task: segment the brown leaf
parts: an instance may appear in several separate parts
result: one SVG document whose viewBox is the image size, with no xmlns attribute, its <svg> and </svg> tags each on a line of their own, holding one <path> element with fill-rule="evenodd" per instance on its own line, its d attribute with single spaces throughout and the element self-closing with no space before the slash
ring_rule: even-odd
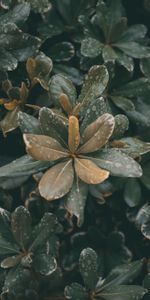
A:
<svg viewBox="0 0 150 300">
<path fill-rule="evenodd" d="M 65 149 L 61 146 L 59 142 L 52 138 L 44 135 L 24 134 L 23 137 L 26 145 L 26 149 L 27 153 L 33 157 L 34 159 L 44 161 L 51 161 L 59 159 L 68 156 L 68 154 Z"/>
<path fill-rule="evenodd" d="M 109 177 L 109 172 L 98 167 L 97 166 L 97 165 L 90 160 L 88 159 L 77 159 L 76 157 L 75 162 L 75 170 L 77 174 L 80 178 L 82 180 L 88 184 L 97 184 L 102 182 Z"/>
<path fill-rule="evenodd" d="M 80 137 L 79 126 L 79 122 L 78 120 L 75 116 L 71 116 L 69 119 L 69 127 L 68 142 L 69 148 L 72 153 L 74 153 L 78 147 L 80 142 Z"/>
<path fill-rule="evenodd" d="M 63 109 L 67 114 L 68 115 L 70 115 L 72 111 L 72 106 L 69 99 L 68 95 L 67 95 L 63 93 L 62 93 L 59 98 L 60 103 Z"/>
<path fill-rule="evenodd" d="M 94 152 L 98 150 L 107 143 L 108 140 L 112 134 L 114 129 L 115 124 L 115 120 L 113 116 L 110 114 L 106 113 L 101 116 L 95 121 L 88 126 L 83 133 L 83 140 L 82 138 L 83 144 L 78 151 L 80 153 L 87 153 Z"/>
<path fill-rule="evenodd" d="M 66 161 L 58 164 L 54 166 L 45 173 L 40 181 L 39 185 L 39 189 L 41 196 L 48 200 L 54 200 L 62 197 L 66 194 L 68 193 L 72 186 L 74 177 L 74 171 L 72 165 L 72 160 L 68 160 Z"/>
<path fill-rule="evenodd" d="M 17 128 L 18 126 L 18 113 L 20 109 L 18 105 L 14 110 L 10 111 L 9 110 L 3 120 L 0 121 L 0 127 L 2 130 L 5 137 L 6 135 L 6 133 L 11 131 Z"/>
<path fill-rule="evenodd" d="M 28 75 L 31 81 L 35 76 L 37 74 L 35 73 L 36 63 L 35 59 L 31 58 L 28 58 L 26 64 L 26 68 Z"/>
</svg>

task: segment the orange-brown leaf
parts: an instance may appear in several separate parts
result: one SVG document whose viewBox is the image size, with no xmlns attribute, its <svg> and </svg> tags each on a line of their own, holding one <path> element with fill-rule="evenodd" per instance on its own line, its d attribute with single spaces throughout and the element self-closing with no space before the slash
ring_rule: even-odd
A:
<svg viewBox="0 0 150 300">
<path fill-rule="evenodd" d="M 72 106 L 70 102 L 69 98 L 66 94 L 62 93 L 59 98 L 60 103 L 64 111 L 69 115 L 71 114 L 72 110 Z"/>
<path fill-rule="evenodd" d="M 72 186 L 74 177 L 74 171 L 72 165 L 72 160 L 67 160 L 66 162 L 58 163 L 58 164 L 54 166 L 45 173 L 40 181 L 39 185 L 39 189 L 41 196 L 50 201 L 50 200 L 54 200 L 64 196 L 64 195 L 68 193 Z"/>
<path fill-rule="evenodd" d="M 109 177 L 109 172 L 100 168 L 94 163 L 91 160 L 87 159 L 77 159 L 76 157 L 75 162 L 75 170 L 78 176 L 82 180 L 88 184 L 97 184 L 102 182 Z"/>
<path fill-rule="evenodd" d="M 68 142 L 69 148 L 72 153 L 74 153 L 78 147 L 80 142 L 80 137 L 79 126 L 79 122 L 78 120 L 75 116 L 71 116 L 69 119 L 69 129 Z"/>
<path fill-rule="evenodd" d="M 32 156 L 34 159 L 44 161 L 51 161 L 59 159 L 68 156 L 68 154 L 65 149 L 61 146 L 59 142 L 52 138 L 44 135 L 25 134 L 23 135 L 26 146 L 26 150 L 28 154 Z"/>
<path fill-rule="evenodd" d="M 111 136 L 113 132 L 115 124 L 115 120 L 113 116 L 110 114 L 106 113 L 101 116 L 95 121 L 88 126 L 83 133 L 83 138 L 82 140 L 83 144 L 80 148 L 78 152 L 81 153 L 88 153 L 93 152 L 98 150 L 107 143 L 108 140 Z"/>
</svg>

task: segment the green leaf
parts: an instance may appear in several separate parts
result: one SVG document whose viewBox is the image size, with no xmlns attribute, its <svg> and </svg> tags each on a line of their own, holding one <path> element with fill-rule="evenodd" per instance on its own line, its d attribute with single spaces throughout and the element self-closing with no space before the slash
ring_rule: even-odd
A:
<svg viewBox="0 0 150 300">
<path fill-rule="evenodd" d="M 23 134 L 24 133 L 39 134 L 43 133 L 42 132 L 39 121 L 33 116 L 20 111 L 18 114 L 18 124 Z"/>
<path fill-rule="evenodd" d="M 112 61 L 114 63 L 117 58 L 117 56 L 115 52 L 111 46 L 107 45 L 105 45 L 102 51 L 102 53 L 103 59 L 105 63 Z"/>
<path fill-rule="evenodd" d="M 130 156 L 134 158 L 139 157 L 139 156 L 147 153 L 150 152 L 150 143 L 148 143 L 138 139 L 139 138 L 129 137 L 124 137 L 126 138 L 122 138 L 120 141 L 124 143 L 124 145 L 121 151 Z"/>
<path fill-rule="evenodd" d="M 113 139 L 117 139 L 123 137 L 126 131 L 128 130 L 129 126 L 129 122 L 128 118 L 124 115 L 123 114 L 119 114 L 115 116 L 115 126 L 112 137 L 111 137 L 113 141 Z"/>
<path fill-rule="evenodd" d="M 36 255 L 33 261 L 33 266 L 35 271 L 42 274 L 43 275 L 48 276 L 52 274 L 56 269 L 57 267 L 57 263 L 54 257 L 51 256 L 46 254 L 39 254 L 37 255 Z"/>
<path fill-rule="evenodd" d="M 112 96 L 110 97 L 113 102 L 117 107 L 121 109 L 125 112 L 131 111 L 136 109 L 135 108 L 135 107 L 132 101 L 129 99 L 122 96 Z"/>
<path fill-rule="evenodd" d="M 66 298 L 66 299 L 77 300 L 77 299 L 79 300 L 83 300 L 87 299 L 87 295 L 88 296 L 86 291 L 84 287 L 77 283 L 73 283 L 69 286 L 66 286 L 65 289 L 64 293 Z"/>
<path fill-rule="evenodd" d="M 43 134 L 51 137 L 56 139 L 57 140 L 62 144 L 65 145 L 67 144 L 68 136 L 68 132 L 66 124 L 59 116 L 59 115 L 52 110 L 48 108 L 45 107 L 41 109 L 39 113 L 39 119 Z"/>
<path fill-rule="evenodd" d="M 21 257 L 21 255 L 16 255 L 8 257 L 1 262 L 1 268 L 8 269 L 6 268 L 11 268 L 15 266 L 20 263 Z"/>
<path fill-rule="evenodd" d="M 4 255 L 17 254 L 15 253 L 19 254 L 20 253 L 19 248 L 15 243 L 16 242 L 8 241 L 10 240 L 5 240 L 1 235 L 0 237 L 0 255 Z"/>
<path fill-rule="evenodd" d="M 141 178 L 141 180 L 145 187 L 149 190 L 150 190 L 150 163 L 149 162 L 147 163 L 143 166 L 143 174 Z"/>
<path fill-rule="evenodd" d="M 109 78 L 109 74 L 105 66 L 103 65 L 94 65 L 89 71 L 81 90 L 81 93 L 77 101 L 82 103 L 82 111 L 84 111 L 89 105 L 92 102 L 97 98 L 102 95 L 108 83 Z"/>
<path fill-rule="evenodd" d="M 124 194 L 124 198 L 125 202 L 130 206 L 128 207 L 133 207 L 138 206 L 141 202 L 141 196 L 142 196 L 140 183 L 139 182 L 138 180 L 134 178 L 129 178 L 131 179 L 128 179 L 125 185 Z"/>
<path fill-rule="evenodd" d="M 122 35 L 119 40 L 119 41 L 128 43 L 129 42 L 137 41 L 143 39 L 145 36 L 147 32 L 147 29 L 145 25 L 141 24 L 137 24 L 133 25 L 127 28 L 125 32 Z"/>
<path fill-rule="evenodd" d="M 20 25 L 25 22 L 28 18 L 30 13 L 30 4 L 24 2 L 24 3 L 17 5 L 11 10 L 10 10 L 6 13 L 0 16 L 0 26 L 2 26 L 4 24 L 11 23 L 15 23 L 16 25 Z"/>
<path fill-rule="evenodd" d="M 83 113 L 84 114 L 82 122 L 80 128 L 80 132 L 83 133 L 87 126 L 93 122 L 100 116 L 108 112 L 108 107 L 106 102 L 103 97 L 99 97 L 91 102 L 87 108 Z"/>
<path fill-rule="evenodd" d="M 48 239 L 50 234 L 56 234 L 60 232 L 61 231 L 61 227 L 57 220 L 56 216 L 54 214 L 50 213 L 45 213 L 39 224 L 34 228 L 33 233 L 33 241 L 30 247 L 30 251 L 35 251 L 42 247 L 46 242 Z"/>
<path fill-rule="evenodd" d="M 24 207 L 22 206 L 18 206 L 12 214 L 11 221 L 11 225 L 12 231 L 16 241 L 20 246 L 22 249 L 23 250 L 27 250 L 28 245 L 31 237 L 31 217 L 29 211 Z"/>
<path fill-rule="evenodd" d="M 1 228 L 0 232 L 0 236 L 1 236 L 5 239 L 6 239 L 10 241 L 14 241 L 10 226 L 10 213 L 6 210 L 2 208 L 0 208 L 0 228 Z"/>
<path fill-rule="evenodd" d="M 26 156 L 23 156 L 0 168 L 0 187 L 4 188 L 5 189 L 13 189 L 19 186 L 28 179 L 31 175 L 39 172 L 43 170 L 48 168 L 50 165 L 50 163 L 46 162 L 39 161 L 35 161 L 28 155 L 24 155 Z"/>
<path fill-rule="evenodd" d="M 77 218 L 77 223 L 79 227 L 82 226 L 82 225 L 84 221 L 84 210 L 85 208 L 88 191 L 88 189 L 87 185 L 78 178 L 76 178 L 70 191 L 66 197 L 65 202 L 65 206 L 71 215 L 75 215 Z"/>
<path fill-rule="evenodd" d="M 14 24 L 13 23 L 9 23 L 7 24 L 3 24 L 0 29 L 0 46 L 3 51 L 4 48 L 5 52 L 5 60 L 8 52 L 8 58 L 10 61 L 10 54 L 14 59 L 15 57 L 15 61 L 12 61 L 12 67 L 10 63 L 9 66 L 9 70 L 13 70 L 16 66 L 16 61 L 24 61 L 30 56 L 34 55 L 37 51 L 41 44 L 41 40 L 40 39 L 23 32 Z"/>
<path fill-rule="evenodd" d="M 49 88 L 52 99 L 55 105 L 56 106 L 60 107 L 59 100 L 60 95 L 63 93 L 64 93 L 68 96 L 71 103 L 74 106 L 76 102 L 77 95 L 75 87 L 71 81 L 71 80 L 64 76 L 60 74 L 56 75 L 54 75 L 51 79 Z"/>
<path fill-rule="evenodd" d="M 97 284 L 96 291 L 96 293 L 99 293 L 104 290 L 112 287 L 131 283 L 141 272 L 143 267 L 144 259 L 136 261 L 127 264 L 123 264 L 116 267 L 111 271 L 102 284 Z"/>
<path fill-rule="evenodd" d="M 150 79 L 150 58 L 144 58 L 140 60 L 140 68 L 143 74 L 149 79 Z"/>
<path fill-rule="evenodd" d="M 97 56 L 101 53 L 104 46 L 104 45 L 97 40 L 93 38 L 89 37 L 87 38 L 83 40 L 82 39 L 81 48 L 81 53 L 83 56 L 92 58 Z"/>
<path fill-rule="evenodd" d="M 53 45 L 48 52 L 49 56 L 51 57 L 53 61 L 59 62 L 68 61 L 75 55 L 75 50 L 73 44 L 72 44 L 68 42 L 60 42 L 62 43 L 58 43 Z"/>
<path fill-rule="evenodd" d="M 134 58 L 139 58 L 139 59 L 141 58 L 150 57 L 150 48 L 139 44 L 139 43 L 133 41 L 129 42 L 119 41 L 113 45 L 118 48 L 124 52 L 125 54 L 130 56 Z"/>
<path fill-rule="evenodd" d="M 103 298 L 107 300 L 135 300 L 133 299 L 140 300 L 144 296 L 147 291 L 146 289 L 140 286 L 132 285 L 130 285 L 126 286 L 122 285 L 117 287 L 117 286 L 109 288 L 110 289 L 106 289 L 99 295 Z"/>
<path fill-rule="evenodd" d="M 134 68 L 134 62 L 133 58 L 130 57 L 125 54 L 119 50 L 117 49 L 115 49 L 115 51 L 117 55 L 117 59 L 116 59 L 119 65 L 120 65 L 127 69 L 127 71 L 132 72 L 133 72 Z"/>
<path fill-rule="evenodd" d="M 61 63 L 57 64 L 55 63 L 54 67 L 53 69 L 54 73 L 58 74 L 62 74 L 64 76 L 68 77 L 73 83 L 77 85 L 81 85 L 83 82 L 83 76 L 80 70 L 71 66 L 70 66 L 63 64 L 59 64 Z"/>
<path fill-rule="evenodd" d="M 117 88 L 112 95 L 113 96 L 122 96 L 126 98 L 137 98 L 144 95 L 149 95 L 150 89 L 149 80 L 146 78 L 142 77 L 135 80 L 131 81 L 126 84 L 125 84 L 122 86 Z"/>
<path fill-rule="evenodd" d="M 114 148 L 115 149 L 111 149 L 101 150 L 96 156 L 96 158 L 91 158 L 97 165 L 104 169 L 108 170 L 113 176 L 128 177 L 138 177 L 142 176 L 142 170 L 139 164 L 130 157 L 121 152 L 121 151 Z"/>
<path fill-rule="evenodd" d="M 84 248 L 86 249 L 83 249 L 80 255 L 79 262 L 79 268 L 84 281 L 85 285 L 88 289 L 94 290 L 96 284 L 98 280 L 98 258 L 96 253 L 93 249 L 89 248 Z"/>
</svg>

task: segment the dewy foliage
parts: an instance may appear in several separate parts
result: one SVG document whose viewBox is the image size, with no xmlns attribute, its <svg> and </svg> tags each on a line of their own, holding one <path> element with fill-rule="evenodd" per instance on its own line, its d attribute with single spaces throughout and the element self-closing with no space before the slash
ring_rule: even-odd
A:
<svg viewBox="0 0 150 300">
<path fill-rule="evenodd" d="M 0 0 L 0 182 L 0 300 L 65 300 L 146 300 L 150 300 L 150 268 L 149 263 L 150 243 L 150 206 L 149 202 L 150 180 L 150 60 L 149 24 L 150 1 L 109 0 Z"/>
</svg>

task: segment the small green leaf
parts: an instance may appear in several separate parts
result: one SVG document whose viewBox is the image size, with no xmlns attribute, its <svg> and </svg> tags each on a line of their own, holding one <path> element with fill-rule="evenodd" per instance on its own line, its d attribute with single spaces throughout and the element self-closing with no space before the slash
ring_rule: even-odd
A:
<svg viewBox="0 0 150 300">
<path fill-rule="evenodd" d="M 39 121 L 34 117 L 33 116 L 20 111 L 18 114 L 18 124 L 23 134 L 24 133 L 41 134 L 42 132 L 42 130 L 41 130 Z"/>
<path fill-rule="evenodd" d="M 129 126 L 129 122 L 128 118 L 124 115 L 123 114 L 119 114 L 115 116 L 115 126 L 112 137 L 110 138 L 114 139 L 118 139 L 124 136 L 125 132 L 128 130 Z"/>
<path fill-rule="evenodd" d="M 20 253 L 19 248 L 17 245 L 17 243 L 16 245 L 14 240 L 14 242 L 7 240 L 6 240 L 2 237 L 0 235 L 0 253 L 1 255 L 5 255 L 16 254 L 16 253 L 18 254 Z"/>
<path fill-rule="evenodd" d="M 43 275 L 48 276 L 52 274 L 56 269 L 57 267 L 57 263 L 54 257 L 51 256 L 46 254 L 39 254 L 37 255 L 36 255 L 33 261 L 33 266 L 35 271 L 42 274 Z"/>
<path fill-rule="evenodd" d="M 69 286 L 67 286 L 66 285 L 65 290 L 64 292 L 66 299 L 77 300 L 77 299 L 79 300 L 83 300 L 87 299 L 88 294 L 87 293 L 84 287 L 77 283 L 73 283 Z"/>
<path fill-rule="evenodd" d="M 101 52 L 104 46 L 104 45 L 97 40 L 93 38 L 89 37 L 85 39 L 84 39 L 81 44 L 81 53 L 83 56 L 92 58 L 98 56 Z"/>
<path fill-rule="evenodd" d="M 65 145 L 67 144 L 68 136 L 68 132 L 66 124 L 59 116 L 59 115 L 52 110 L 48 108 L 45 107 L 41 109 L 39 115 L 39 119 L 43 134 L 51 137 L 57 140 L 62 144 Z"/>
<path fill-rule="evenodd" d="M 24 23 L 28 18 L 30 13 L 30 4 L 24 2 L 24 3 L 14 6 L 14 8 L 6 13 L 0 16 L 0 25 L 2 26 L 4 24 L 11 23 L 15 23 L 16 25 L 20 25 Z"/>
<path fill-rule="evenodd" d="M 119 48 L 121 50 L 127 55 L 131 56 L 131 57 L 140 59 L 141 58 L 150 57 L 150 49 L 147 45 L 147 47 L 139 44 L 139 43 L 133 41 L 125 42 L 120 40 L 116 44 L 115 42 L 115 47 Z"/>
<path fill-rule="evenodd" d="M 144 58 L 140 60 L 140 68 L 143 74 L 149 79 L 150 79 L 150 58 Z"/>
<path fill-rule="evenodd" d="M 60 74 L 56 75 L 54 75 L 51 79 L 49 88 L 52 99 L 56 106 L 60 107 L 59 98 L 62 93 L 65 93 L 69 98 L 69 99 L 73 106 L 75 105 L 77 96 L 76 90 L 71 80 L 64 76 Z"/>
<path fill-rule="evenodd" d="M 39 224 L 34 228 L 33 233 L 33 241 L 30 247 L 30 251 L 34 251 L 38 249 L 44 245 L 48 239 L 50 234 L 56 234 L 60 232 L 61 231 L 61 227 L 57 220 L 56 216 L 54 214 L 50 213 L 45 213 Z"/>
<path fill-rule="evenodd" d="M 12 214 L 11 222 L 11 226 L 13 234 L 17 243 L 21 246 L 22 249 L 25 250 L 29 243 L 31 236 L 31 217 L 29 212 L 25 207 L 21 206 L 18 206 Z"/>
<path fill-rule="evenodd" d="M 86 287 L 92 290 L 94 289 L 96 284 L 98 280 L 98 258 L 96 253 L 93 249 L 89 248 L 84 248 L 86 249 L 83 249 L 80 255 L 79 262 L 79 268 L 84 281 Z"/>
<path fill-rule="evenodd" d="M 77 85 L 81 85 L 83 82 L 83 75 L 80 70 L 71 66 L 70 66 L 63 64 L 57 63 L 56 65 L 56 62 L 53 69 L 54 73 L 58 74 L 62 74 L 64 76 L 68 77 L 73 83 Z"/>
<path fill-rule="evenodd" d="M 76 178 L 70 191 L 66 197 L 65 202 L 65 206 L 71 215 L 75 215 L 77 218 L 77 223 L 79 227 L 82 226 L 82 225 L 84 221 L 84 210 L 86 202 L 88 192 L 88 188 L 87 185 L 78 178 Z"/>
<path fill-rule="evenodd" d="M 117 58 L 117 56 L 115 52 L 111 46 L 107 45 L 105 45 L 102 51 L 102 53 L 103 59 L 105 63 L 110 62 L 110 61 L 115 62 L 115 61 Z"/>
<path fill-rule="evenodd" d="M 142 175 L 141 180 L 145 187 L 149 190 L 150 190 L 150 163 L 149 162 L 147 163 L 143 166 L 143 177 Z"/>
<path fill-rule="evenodd" d="M 53 61 L 59 62 L 68 61 L 75 55 L 75 50 L 73 44 L 72 44 L 68 42 L 60 42 L 62 43 L 58 43 L 53 45 L 48 52 L 49 56 L 51 57 Z"/>
</svg>

